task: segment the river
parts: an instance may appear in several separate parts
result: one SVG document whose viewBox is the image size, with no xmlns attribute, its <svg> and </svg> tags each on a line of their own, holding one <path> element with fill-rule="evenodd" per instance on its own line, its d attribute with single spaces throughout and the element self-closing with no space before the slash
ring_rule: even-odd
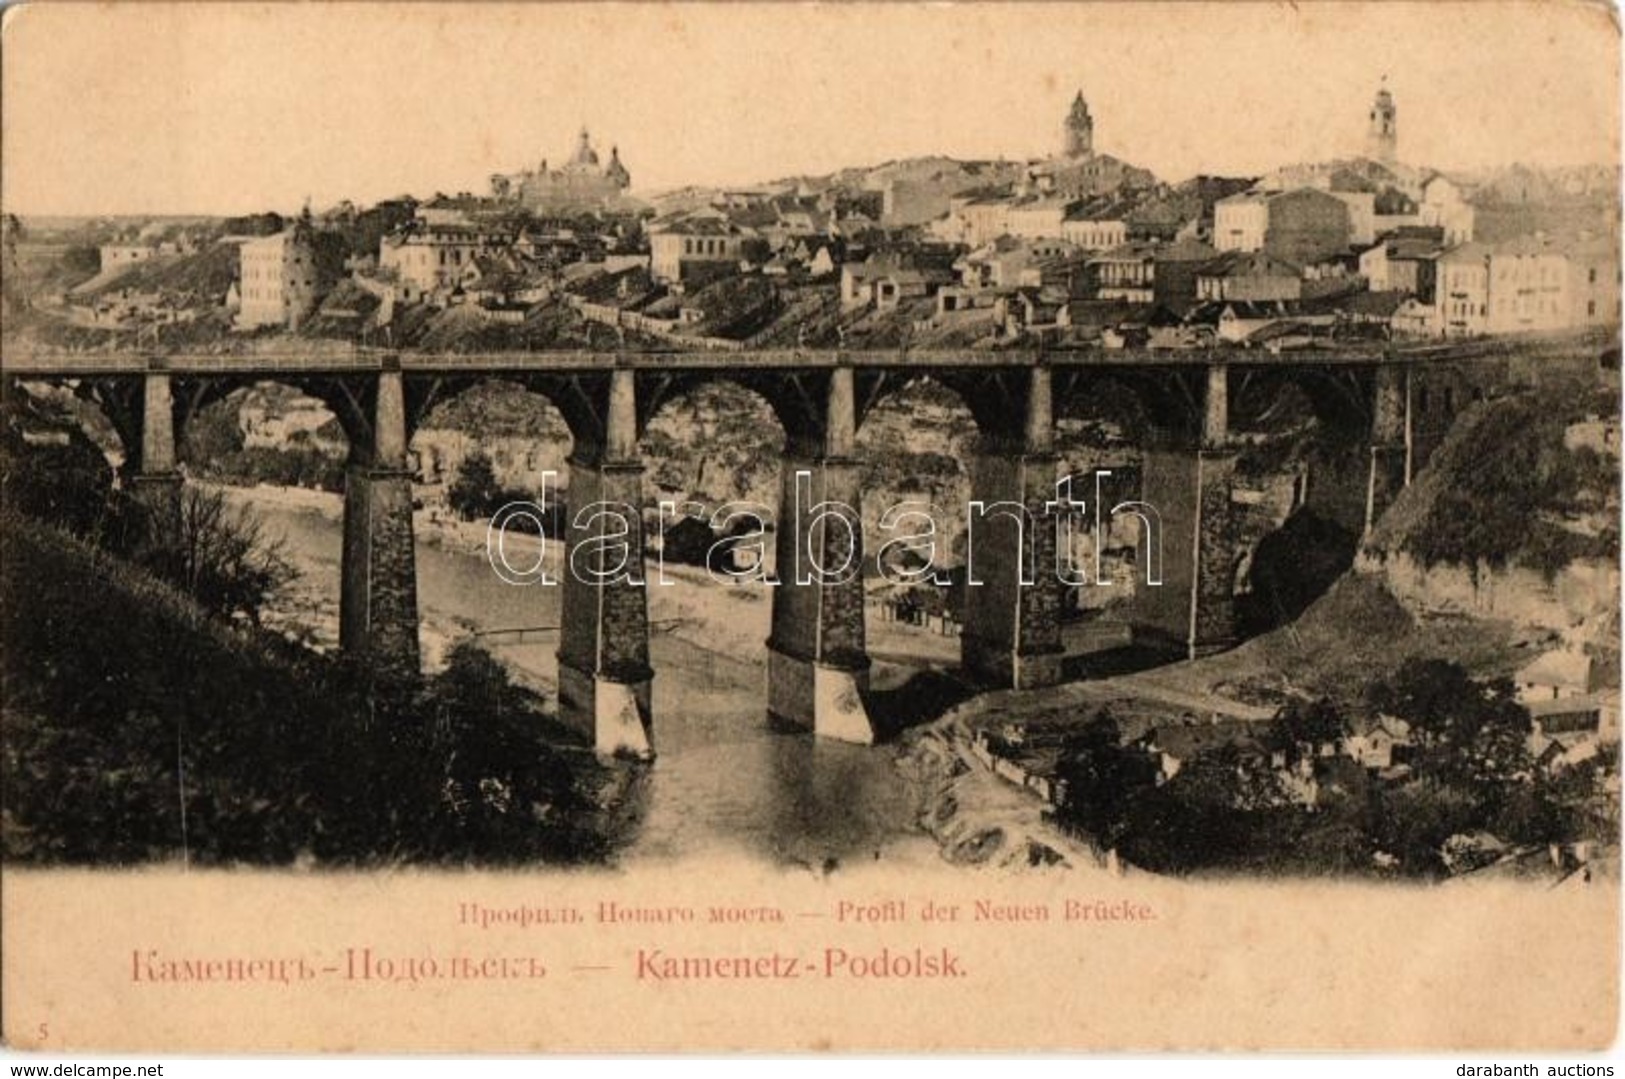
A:
<svg viewBox="0 0 1625 1079">
<path fill-rule="evenodd" d="M 684 577 L 669 589 L 651 588 L 654 737 L 657 754 L 643 786 L 642 824 L 618 860 L 622 863 L 734 855 L 822 873 L 857 859 L 912 863 L 937 857 L 935 844 L 915 827 L 915 796 L 895 766 L 895 749 L 834 743 L 770 723 L 765 711 L 765 643 L 768 624 L 767 594 L 746 595 L 719 583 Z M 507 585 L 493 572 L 467 530 L 450 535 L 419 524 L 417 583 L 426 655 L 431 659 L 449 640 L 481 631 L 558 625 L 560 589 Z M 301 576 L 280 614 L 300 621 L 316 640 L 331 643 L 335 633 L 341 544 L 338 497 L 300 494 L 296 502 L 268 489 L 238 490 L 232 498 L 253 504 L 269 537 L 279 538 Z M 517 644 L 506 634 L 482 642 L 527 683 L 549 690 L 556 682 L 555 636 L 533 633 Z M 674 613 L 683 619 L 677 626 L 660 624 Z"/>
</svg>

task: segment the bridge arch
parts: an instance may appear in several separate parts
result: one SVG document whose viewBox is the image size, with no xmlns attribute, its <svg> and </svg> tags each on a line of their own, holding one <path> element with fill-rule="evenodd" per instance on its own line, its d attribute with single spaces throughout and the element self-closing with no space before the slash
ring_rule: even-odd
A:
<svg viewBox="0 0 1625 1079">
<path fill-rule="evenodd" d="M 710 368 L 645 373 L 639 378 L 637 406 L 638 433 L 642 438 L 662 411 L 673 402 L 704 393 L 720 393 L 762 420 L 769 412 L 784 436 L 780 451 L 816 447 L 825 433 L 823 405 L 828 376 L 819 372 L 792 372 Z"/>
<path fill-rule="evenodd" d="M 243 414 L 254 391 L 276 396 L 278 405 L 295 405 L 302 400 L 316 402 L 316 408 L 294 408 L 303 414 L 291 428 L 284 424 L 284 438 L 295 449 L 308 449 L 311 455 L 302 461 L 287 460 L 276 472 L 259 478 L 268 482 L 299 486 L 315 485 L 333 491 L 341 490 L 344 464 L 354 456 L 362 434 L 356 411 L 332 386 L 289 377 L 234 377 L 205 379 L 172 379 L 176 454 L 192 474 L 230 481 L 249 478 L 234 471 L 248 462 L 232 462 L 231 455 L 262 446 L 270 450 L 275 436 L 267 434 L 269 416 L 257 422 Z M 328 452 L 335 442 L 342 443 L 336 454 Z M 331 458 L 332 468 L 327 468 L 321 458 Z"/>
<path fill-rule="evenodd" d="M 408 383 L 409 445 L 418 481 L 437 495 L 446 496 L 462 474 L 463 465 L 478 451 L 490 460 L 499 492 L 532 498 L 541 494 L 548 472 L 558 475 L 558 486 L 568 486 L 569 459 L 577 441 L 569 418 L 556 402 L 558 388 L 494 375 L 451 379 L 438 379 L 416 386 Z"/>
<path fill-rule="evenodd" d="M 811 417 L 803 418 L 797 431 L 785 419 L 795 414 L 786 392 L 770 383 L 720 372 L 696 372 L 648 380 L 639 389 L 638 447 L 653 499 L 679 496 L 706 504 L 711 510 L 728 501 L 751 500 L 773 506 L 777 497 L 780 464 L 792 442 L 812 437 Z"/>
<path fill-rule="evenodd" d="M 1063 369 L 1056 372 L 1054 395 L 1056 420 L 1117 427 L 1125 441 L 1142 446 L 1190 440 L 1200 435 L 1203 415 L 1205 370 L 1196 366 L 1146 369 L 1121 366 L 1088 369 Z"/>
<path fill-rule="evenodd" d="M 1238 637 L 1252 637 L 1293 620 L 1350 567 L 1365 523 L 1377 389 L 1376 370 L 1320 367 L 1258 367 L 1239 370 L 1232 378 L 1230 428 L 1236 455 L 1233 498 L 1236 544 L 1230 566 Z"/>
<path fill-rule="evenodd" d="M 1296 365 L 1241 367 L 1232 373 L 1229 398 L 1231 428 L 1244 429 L 1260 423 L 1269 423 L 1285 409 L 1292 409 L 1302 418 L 1311 418 L 1331 432 L 1354 438 L 1367 434 L 1372 423 L 1375 376 L 1373 368 L 1359 368 Z"/>
<path fill-rule="evenodd" d="M 87 377 L 75 379 L 48 378 L 36 380 L 40 383 L 66 389 L 87 406 L 103 423 L 97 424 L 87 418 L 80 423 L 87 436 L 100 443 L 110 431 L 117 445 L 120 460 L 117 472 L 125 481 L 140 470 L 142 435 L 141 425 L 143 388 L 141 379 L 118 377 Z"/>
</svg>

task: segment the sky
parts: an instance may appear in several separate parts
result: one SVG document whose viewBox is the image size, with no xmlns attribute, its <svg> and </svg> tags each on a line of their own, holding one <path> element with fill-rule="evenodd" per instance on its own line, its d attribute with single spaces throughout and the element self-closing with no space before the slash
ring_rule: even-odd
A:
<svg viewBox="0 0 1625 1079">
<path fill-rule="evenodd" d="M 1607 8 L 1587 2 L 1304 2 L 1297 3 L 779 4 L 47 4 L 8 9 L 0 42 L 0 205 L 19 214 L 234 213 L 463 190 L 485 191 L 489 174 L 566 159 L 585 123 L 603 155 L 616 143 L 638 194 L 693 184 L 740 185 L 917 155 L 1025 159 L 1056 153 L 1070 98 L 1081 88 L 1095 117 L 1096 147 L 1175 181 L 1198 173 L 1254 175 L 1280 165 L 1359 153 L 1371 98 L 1385 76 L 1398 104 L 1401 160 L 1456 170 L 1508 164 L 1618 163 L 1620 156 L 1620 35 Z"/>
</svg>

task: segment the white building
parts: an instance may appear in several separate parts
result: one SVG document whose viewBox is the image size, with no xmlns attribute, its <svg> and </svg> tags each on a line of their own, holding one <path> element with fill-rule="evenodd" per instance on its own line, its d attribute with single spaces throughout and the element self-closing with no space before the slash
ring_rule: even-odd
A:
<svg viewBox="0 0 1625 1079">
<path fill-rule="evenodd" d="M 337 276 L 329 259 L 323 259 L 318 249 L 318 237 L 308 225 L 299 224 L 272 235 L 245 240 L 239 247 L 239 275 L 240 305 L 235 323 L 242 330 L 274 325 L 295 329 Z"/>
<path fill-rule="evenodd" d="M 448 291 L 456 286 L 477 256 L 490 253 L 505 246 L 505 237 L 472 229 L 441 226 L 410 229 L 385 236 L 380 243 L 379 268 L 381 272 L 394 274 L 400 289 L 400 300 L 413 302 Z"/>
<path fill-rule="evenodd" d="M 1247 191 L 1216 201 L 1214 209 L 1213 244 L 1218 251 L 1257 251 L 1264 247 L 1269 225 L 1269 194 L 1259 191 Z"/>
</svg>

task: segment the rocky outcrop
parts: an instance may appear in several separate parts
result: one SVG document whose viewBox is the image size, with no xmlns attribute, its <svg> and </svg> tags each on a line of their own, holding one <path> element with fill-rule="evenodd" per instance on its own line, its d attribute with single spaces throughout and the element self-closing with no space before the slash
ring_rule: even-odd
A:
<svg viewBox="0 0 1625 1079">
<path fill-rule="evenodd" d="M 1355 571 L 1376 576 L 1407 607 L 1423 615 L 1463 615 L 1509 622 L 1523 628 L 1569 633 L 1579 627 L 1604 622 L 1617 613 L 1621 571 L 1616 564 L 1600 560 L 1577 560 L 1550 577 L 1521 565 L 1496 568 L 1484 564 L 1474 567 L 1443 563 L 1428 567 L 1406 552 L 1361 552 Z"/>
<path fill-rule="evenodd" d="M 1018 788 L 994 775 L 969 752 L 970 734 L 965 722 L 951 714 L 940 722 L 907 735 L 897 763 L 916 791 L 918 824 L 938 843 L 944 859 L 953 864 L 1018 871 L 1043 868 L 1100 869 L 1105 862 L 1086 845 L 1072 839 L 1044 819 L 1044 804 L 1030 791 Z"/>
</svg>

